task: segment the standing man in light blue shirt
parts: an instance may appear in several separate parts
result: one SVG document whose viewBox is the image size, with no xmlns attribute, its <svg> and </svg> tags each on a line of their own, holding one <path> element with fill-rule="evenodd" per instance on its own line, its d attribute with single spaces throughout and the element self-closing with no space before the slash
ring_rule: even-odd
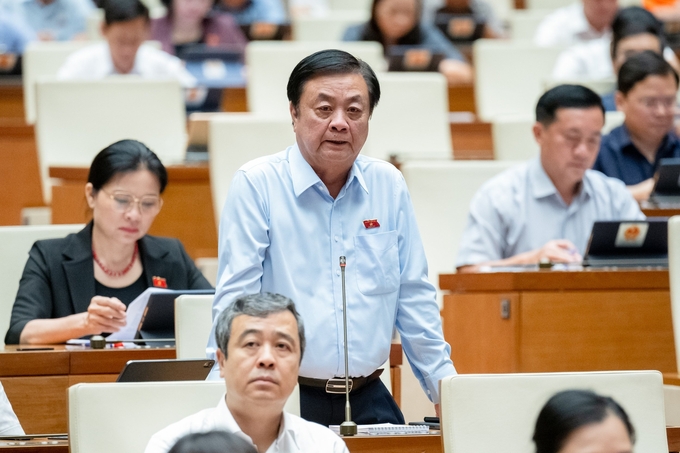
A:
<svg viewBox="0 0 680 453">
<path fill-rule="evenodd" d="M 536 107 L 536 122 L 533 128 L 534 135 L 540 146 L 540 157 L 512 168 L 486 182 L 472 200 L 466 229 L 463 235 L 456 264 L 459 271 L 477 271 L 482 266 L 504 266 L 524 264 L 535 264 L 545 259 L 555 262 L 581 262 L 594 221 L 602 220 L 635 219 L 644 218 L 637 203 L 621 181 L 607 177 L 591 168 L 598 154 L 604 120 L 604 110 L 599 96 L 590 89 L 576 85 L 561 85 L 550 90 L 541 96 Z"/>
<path fill-rule="evenodd" d="M 286 16 L 283 4 L 281 0 L 219 0 L 217 7 L 220 11 L 223 11 L 233 15 L 238 23 L 242 25 L 246 25 L 258 22 L 277 24 L 282 24 L 286 22 Z"/>
<path fill-rule="evenodd" d="M 87 16 L 94 10 L 94 6 L 90 0 L 0 0 L 0 10 L 4 13 L 20 17 L 41 41 L 66 41 L 85 37 Z"/>
<path fill-rule="evenodd" d="M 444 342 L 434 286 L 427 280 L 427 264 L 406 184 L 400 172 L 387 162 L 359 155 L 368 135 L 368 121 L 381 93 L 376 75 L 367 64 L 340 50 L 325 50 L 304 58 L 293 71 L 288 82 L 288 96 L 296 143 L 280 153 L 252 161 L 241 168 L 234 177 L 220 222 L 218 282 L 213 310 L 214 318 L 239 296 L 263 291 L 276 292 L 295 300 L 306 326 L 309 347 L 300 367 L 301 416 L 321 424 L 340 424 L 344 419 L 344 393 L 328 392 L 327 380 L 345 376 L 344 359 L 341 256 L 345 256 L 348 330 L 349 372 L 353 385 L 350 397 L 356 423 L 403 423 L 403 416 L 379 378 L 379 367 L 388 359 L 394 326 L 400 333 L 404 351 L 424 391 L 435 404 L 439 402 L 438 381 L 455 373 L 448 344 Z M 211 335 L 209 354 L 216 349 Z"/>
</svg>

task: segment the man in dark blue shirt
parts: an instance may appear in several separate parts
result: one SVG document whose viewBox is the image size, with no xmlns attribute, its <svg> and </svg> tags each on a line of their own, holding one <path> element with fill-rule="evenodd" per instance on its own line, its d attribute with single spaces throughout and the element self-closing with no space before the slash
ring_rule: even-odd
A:
<svg viewBox="0 0 680 453">
<path fill-rule="evenodd" d="M 628 59 L 620 69 L 615 96 L 616 105 L 625 115 L 624 124 L 614 129 L 602 139 L 599 153 L 593 168 L 608 176 L 617 178 L 623 181 L 637 200 L 647 200 L 653 187 L 653 177 L 661 158 L 680 157 L 680 141 L 673 131 L 678 76 L 671 66 L 657 52 L 645 51 Z"/>
</svg>

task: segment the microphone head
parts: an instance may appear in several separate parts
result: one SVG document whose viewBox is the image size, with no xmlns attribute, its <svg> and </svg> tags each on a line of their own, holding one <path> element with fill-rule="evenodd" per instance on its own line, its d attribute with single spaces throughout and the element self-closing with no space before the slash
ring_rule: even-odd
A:
<svg viewBox="0 0 680 453">
<path fill-rule="evenodd" d="M 345 267 L 346 265 L 346 257 L 344 256 L 340 256 L 339 258 L 339 262 L 341 267 Z"/>
</svg>

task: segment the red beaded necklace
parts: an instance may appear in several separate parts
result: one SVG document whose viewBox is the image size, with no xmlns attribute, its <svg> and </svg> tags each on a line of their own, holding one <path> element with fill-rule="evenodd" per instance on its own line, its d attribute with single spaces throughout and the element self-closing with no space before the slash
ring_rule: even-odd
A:
<svg viewBox="0 0 680 453">
<path fill-rule="evenodd" d="M 119 277 L 123 276 L 129 272 L 133 266 L 137 257 L 138 253 L 138 245 L 136 242 L 132 258 L 129 264 L 121 271 L 113 271 L 107 268 L 99 259 L 93 247 L 92 252 L 94 260 L 101 269 L 106 274 L 112 277 Z"/>
</svg>

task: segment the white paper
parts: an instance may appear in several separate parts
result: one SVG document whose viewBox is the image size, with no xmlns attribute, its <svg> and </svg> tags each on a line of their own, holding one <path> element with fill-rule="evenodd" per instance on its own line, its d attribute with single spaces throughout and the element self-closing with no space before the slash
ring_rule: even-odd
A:
<svg viewBox="0 0 680 453">
<path fill-rule="evenodd" d="M 426 425 L 400 425 L 388 423 L 379 424 L 359 425 L 357 427 L 357 434 L 382 435 L 412 434 L 429 434 L 429 427 Z M 340 432 L 340 425 L 330 425 L 329 428 L 337 434 Z"/>
<path fill-rule="evenodd" d="M 122 341 L 133 340 L 138 330 L 141 319 L 145 311 L 150 295 L 160 293 L 172 291 L 169 289 L 149 287 L 134 300 L 128 307 L 126 313 L 126 324 L 122 329 L 117 332 L 113 333 L 106 338 L 107 341 L 112 340 Z"/>
</svg>

